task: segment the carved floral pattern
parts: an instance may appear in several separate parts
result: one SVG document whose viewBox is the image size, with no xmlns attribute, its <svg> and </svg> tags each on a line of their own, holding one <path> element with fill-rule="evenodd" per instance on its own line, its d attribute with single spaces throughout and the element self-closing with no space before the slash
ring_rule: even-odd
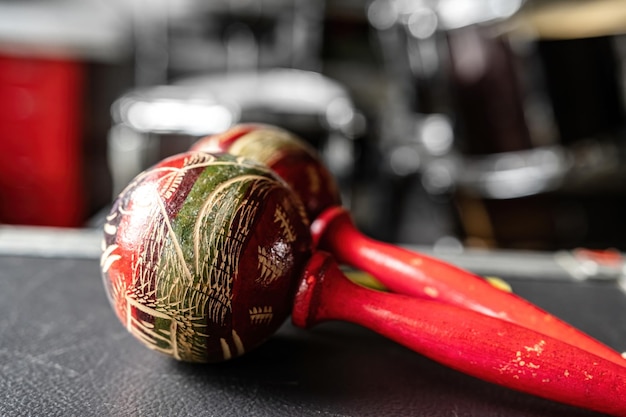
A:
<svg viewBox="0 0 626 417">
<path fill-rule="evenodd" d="M 107 219 L 101 264 L 105 284 L 117 315 L 131 333 L 149 347 L 181 360 L 201 362 L 223 360 L 243 354 L 248 346 L 252 348 L 272 333 L 288 315 L 291 300 L 287 298 L 299 271 L 310 250 L 306 220 L 302 219 L 300 202 L 291 196 L 289 190 L 267 168 L 239 158 L 194 152 L 171 158 L 141 174 L 128 186 L 116 201 Z M 245 301 L 247 297 L 265 292 L 271 297 L 261 308 L 255 300 Z M 264 332 L 248 331 L 248 327 L 262 324 L 269 328 Z M 269 223 L 269 230 L 259 230 Z"/>
</svg>

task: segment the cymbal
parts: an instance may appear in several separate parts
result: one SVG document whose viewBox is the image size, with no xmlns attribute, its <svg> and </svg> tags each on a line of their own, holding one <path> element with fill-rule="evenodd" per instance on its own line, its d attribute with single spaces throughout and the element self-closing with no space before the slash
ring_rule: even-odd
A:
<svg viewBox="0 0 626 417">
<path fill-rule="evenodd" d="M 529 32 L 540 39 L 573 39 L 602 36 L 616 35 L 626 33 L 626 1 L 622 0 L 561 0 L 557 1 L 541 1 L 528 3 L 513 20 L 515 31 Z"/>
</svg>

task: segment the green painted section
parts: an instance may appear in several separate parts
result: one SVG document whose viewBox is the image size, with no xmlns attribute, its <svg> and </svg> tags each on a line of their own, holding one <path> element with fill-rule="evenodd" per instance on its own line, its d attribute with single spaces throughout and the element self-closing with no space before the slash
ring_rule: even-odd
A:
<svg viewBox="0 0 626 417">
<path fill-rule="evenodd" d="M 168 235 L 160 261 L 158 277 L 157 299 L 164 301 L 170 316 L 176 317 L 176 338 L 179 349 L 178 354 L 182 360 L 202 361 L 206 354 L 207 346 L 219 346 L 219 340 L 210 340 L 210 336 L 206 334 L 206 322 L 220 322 L 229 306 L 234 268 L 230 248 L 237 243 L 229 231 L 233 218 L 247 195 L 252 181 L 234 181 L 225 187 L 221 185 L 240 176 L 257 175 L 272 178 L 267 171 L 240 164 L 231 164 L 235 159 L 225 154 L 212 164 L 208 165 L 197 179 L 175 218 L 170 220 L 178 244 Z M 171 320 L 155 318 L 155 330 L 169 334 L 172 325 Z M 208 198 L 213 198 L 215 203 L 210 205 L 198 228 L 196 222 Z M 195 239 L 199 239 L 197 262 Z M 182 251 L 184 263 L 179 259 Z"/>
</svg>

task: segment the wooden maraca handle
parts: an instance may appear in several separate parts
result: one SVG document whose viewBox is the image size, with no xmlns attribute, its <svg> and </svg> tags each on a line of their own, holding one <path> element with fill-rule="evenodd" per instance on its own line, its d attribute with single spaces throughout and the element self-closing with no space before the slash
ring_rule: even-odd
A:
<svg viewBox="0 0 626 417">
<path fill-rule="evenodd" d="M 313 220 L 311 231 L 317 247 L 332 253 L 340 262 L 348 264 L 371 274 L 392 291 L 417 297 L 437 300 L 492 316 L 504 319 L 568 342 L 621 365 L 626 364 L 620 354 L 564 322 L 515 295 L 503 292 L 493 287 L 480 277 L 440 260 L 367 238 L 354 227 L 347 211 L 341 207 L 334 180 L 314 151 L 301 140 L 284 130 L 274 126 L 255 124 L 246 124 L 237 126 L 219 135 L 203 138 L 192 147 L 199 150 L 229 152 L 265 163 L 282 177 L 306 205 L 309 219 Z"/>
<path fill-rule="evenodd" d="M 384 293 L 357 286 L 343 275 L 328 253 L 316 252 L 309 262 L 295 299 L 292 318 L 296 325 L 306 328 L 328 320 L 340 320 L 359 324 L 449 367 L 490 382 L 552 400 L 617 416 L 626 416 L 626 367 L 620 366 L 581 349 L 516 324 L 447 304 L 390 293 Z"/>
<path fill-rule="evenodd" d="M 347 211 L 339 206 L 324 212 L 311 226 L 312 235 L 316 246 L 330 251 L 339 262 L 346 263 L 368 272 L 377 277 L 387 287 L 394 292 L 427 299 L 437 300 L 515 323 L 576 346 L 625 367 L 626 363 L 621 354 L 517 295 L 496 288 L 480 277 L 453 265 L 425 255 L 371 239 L 361 233 L 355 228 Z"/>
</svg>

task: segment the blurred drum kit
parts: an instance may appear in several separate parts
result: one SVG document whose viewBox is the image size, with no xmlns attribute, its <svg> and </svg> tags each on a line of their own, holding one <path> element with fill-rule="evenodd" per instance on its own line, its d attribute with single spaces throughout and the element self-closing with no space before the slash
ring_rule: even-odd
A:
<svg viewBox="0 0 626 417">
<path fill-rule="evenodd" d="M 626 48 L 626 3 L 618 0 L 588 1 L 454 0 L 421 1 L 375 0 L 368 8 L 368 17 L 377 34 L 387 70 L 400 81 L 391 87 L 394 104 L 384 117 L 382 140 L 395 174 L 418 173 L 421 186 L 430 194 L 447 196 L 456 214 L 464 243 L 483 247 L 505 247 L 552 250 L 565 247 L 607 245 L 623 246 L 626 231 L 621 220 L 626 190 L 624 163 L 625 139 L 624 83 Z M 407 149 L 412 149 L 417 158 L 406 162 Z"/>
<path fill-rule="evenodd" d="M 187 150 L 194 141 L 203 136 L 224 131 L 235 124 L 245 122 L 262 122 L 280 125 L 304 137 L 319 149 L 345 192 L 344 198 L 348 200 L 353 165 L 354 139 L 362 128 L 362 119 L 345 87 L 318 72 L 323 13 L 323 3 L 298 0 L 274 0 L 252 1 L 241 0 L 232 2 L 191 2 L 184 12 L 167 9 L 163 12 L 168 16 L 152 20 L 161 22 L 160 26 L 144 22 L 137 25 L 147 27 L 138 40 L 137 66 L 137 87 L 118 99 L 111 108 L 114 124 L 108 141 L 115 196 L 139 172 L 169 155 Z M 154 45 L 154 39 L 162 39 L 161 45 Z M 155 73 L 154 68 L 161 68 L 160 74 Z"/>
<path fill-rule="evenodd" d="M 562 247 L 625 246 L 626 227 L 620 217 L 626 201 L 624 77 L 626 73 L 626 3 L 621 0 L 581 1 L 469 0 L 374 0 L 363 6 L 382 56 L 388 96 L 374 123 L 367 119 L 369 131 L 375 129 L 380 166 L 394 187 L 384 187 L 387 209 L 380 211 L 391 218 L 377 223 L 391 230 L 382 236 L 402 243 L 456 242 L 472 246 L 554 250 Z M 237 123 L 251 121 L 279 124 L 312 142 L 339 181 L 346 205 L 354 194 L 356 141 L 364 133 L 365 119 L 345 86 L 320 72 L 324 3 L 294 0 L 239 1 L 224 3 L 186 1 L 191 6 L 176 18 L 155 19 L 137 30 L 137 88 L 118 99 L 112 110 L 115 123 L 108 140 L 115 195 L 138 172 L 167 155 L 185 149 L 198 137 L 222 131 Z M 140 69 L 163 68 L 160 76 Z M 154 39 L 163 39 L 162 45 L 154 45 Z"/>
</svg>

